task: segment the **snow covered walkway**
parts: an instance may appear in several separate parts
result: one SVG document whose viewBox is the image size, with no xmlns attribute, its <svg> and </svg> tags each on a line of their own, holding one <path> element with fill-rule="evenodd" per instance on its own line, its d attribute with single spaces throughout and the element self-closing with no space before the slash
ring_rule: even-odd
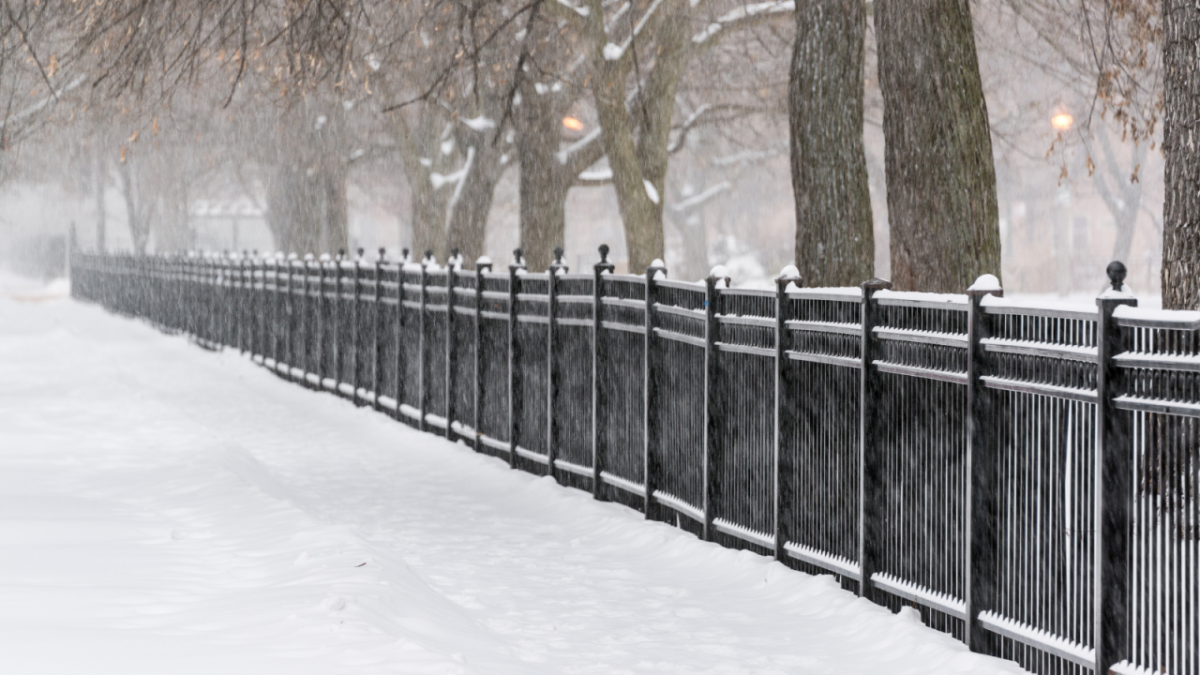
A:
<svg viewBox="0 0 1200 675">
<path fill-rule="evenodd" d="M 0 295 L 0 672 L 160 674 L 453 673 L 1016 673 L 1016 665 L 970 654 L 959 642 L 841 591 L 831 579 L 804 575 L 750 553 L 724 550 L 626 509 L 523 473 L 339 399 L 283 382 L 233 352 L 211 353 L 141 324 L 65 300 L 18 302 Z"/>
</svg>

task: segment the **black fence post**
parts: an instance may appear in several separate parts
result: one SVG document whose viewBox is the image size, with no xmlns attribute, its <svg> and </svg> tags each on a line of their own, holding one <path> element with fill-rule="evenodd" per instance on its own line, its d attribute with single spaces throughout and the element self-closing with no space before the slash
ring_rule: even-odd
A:
<svg viewBox="0 0 1200 675">
<path fill-rule="evenodd" d="M 548 390 L 547 401 L 547 451 L 549 475 L 558 481 L 555 463 L 556 459 L 559 435 L 558 420 L 553 410 L 559 392 L 559 370 L 556 364 L 556 356 L 558 337 L 556 324 L 558 312 L 557 294 L 558 274 L 567 272 L 568 268 L 563 262 L 563 247 L 555 247 L 554 252 L 554 259 L 548 269 L 548 296 L 547 385 Z"/>
<path fill-rule="evenodd" d="M 706 280 L 705 323 L 705 372 L 704 389 L 705 411 L 703 475 L 704 489 L 702 509 L 703 513 L 703 523 L 702 536 L 705 541 L 711 541 L 714 530 L 713 524 L 715 501 L 719 488 L 717 470 L 718 454 L 720 450 L 718 442 L 717 425 L 723 413 L 724 398 L 716 387 L 719 375 L 718 340 L 719 333 L 718 310 L 721 289 L 728 287 L 730 280 L 724 267 L 718 266 L 713 268 Z"/>
<path fill-rule="evenodd" d="M 992 655 L 996 653 L 996 638 L 979 623 L 980 612 L 996 609 L 999 544 L 997 527 L 998 511 L 998 489 L 997 423 L 993 395 L 983 382 L 982 376 L 991 369 L 983 340 L 991 337 L 990 322 L 982 303 L 987 295 L 1002 296 L 1003 292 L 996 277 L 983 274 L 967 291 L 969 303 L 968 319 L 967 384 L 967 440 L 966 469 L 968 478 L 966 503 L 968 507 L 965 569 L 967 584 L 964 600 L 966 616 L 967 644 L 973 652 Z"/>
<path fill-rule="evenodd" d="M 287 366 L 285 374 L 289 379 L 294 379 L 292 375 L 292 368 L 296 367 L 295 342 L 295 337 L 297 318 L 297 305 L 294 284 L 294 272 L 299 256 L 295 253 L 290 253 L 285 261 L 287 272 L 287 289 L 285 318 L 286 322 L 286 351 L 285 351 Z"/>
<path fill-rule="evenodd" d="M 603 307 L 603 275 L 612 273 L 616 267 L 606 259 L 610 250 L 606 243 L 599 246 L 600 261 L 594 265 L 593 293 L 592 372 L 593 393 L 592 409 L 592 490 L 594 499 L 601 499 L 601 494 L 604 450 L 600 424 L 600 416 L 605 404 L 604 397 L 606 382 L 602 381 L 604 351 L 601 346 L 602 325 L 604 316 Z"/>
<path fill-rule="evenodd" d="M 878 304 L 874 297 L 876 292 L 892 288 L 889 280 L 873 279 L 862 284 L 861 334 L 860 351 L 861 359 L 860 382 L 860 454 L 859 459 L 860 483 L 859 540 L 858 544 L 860 571 L 859 595 L 874 601 L 872 575 L 879 569 L 882 560 L 886 509 L 886 481 L 883 469 L 883 451 L 881 440 L 885 432 L 877 408 L 881 398 L 879 374 L 872 367 L 881 349 L 873 330 L 879 318 Z"/>
<path fill-rule="evenodd" d="M 1096 673 L 1108 673 L 1110 668 L 1130 656 L 1129 641 L 1130 506 L 1132 497 L 1132 412 L 1117 410 L 1114 401 L 1124 387 L 1123 374 L 1113 357 L 1125 351 L 1124 331 L 1113 319 L 1113 312 L 1122 305 L 1137 306 L 1137 300 L 1122 289 L 1127 270 L 1120 261 L 1112 261 L 1106 271 L 1112 286 L 1097 299 L 1098 313 L 1097 336 L 1097 443 L 1095 499 L 1096 539 L 1095 585 L 1097 596 L 1095 620 Z"/>
<path fill-rule="evenodd" d="M 474 375 L 473 402 L 473 414 L 474 448 L 477 452 L 482 448 L 481 438 L 482 434 L 481 427 L 482 414 L 481 410 L 482 396 L 482 331 L 481 314 L 484 303 L 483 297 L 484 285 L 484 273 L 492 271 L 492 264 L 489 258 L 481 256 L 476 261 L 475 315 L 474 334 L 474 344 L 475 348 L 473 369 Z"/>
<path fill-rule="evenodd" d="M 378 256 L 375 262 L 374 273 L 372 332 L 373 357 L 372 362 L 372 407 L 377 412 L 381 410 L 382 380 L 383 351 L 382 326 L 383 307 L 382 294 L 382 267 L 385 259 L 386 249 L 381 246 L 378 250 Z"/>
<path fill-rule="evenodd" d="M 394 365 L 396 369 L 396 387 L 395 392 L 396 400 L 395 419 L 404 421 L 405 417 L 402 411 L 404 403 L 407 384 L 406 379 L 406 365 L 404 355 L 404 329 L 405 325 L 404 300 L 405 295 L 404 280 L 405 267 L 409 262 L 409 249 L 403 247 L 398 265 L 397 280 L 397 304 L 395 328 L 396 352 L 396 357 Z"/>
<path fill-rule="evenodd" d="M 787 265 L 776 280 L 776 296 L 775 309 L 776 317 L 774 341 L 775 349 L 775 375 L 774 454 L 773 458 L 774 490 L 774 508 L 773 512 L 775 555 L 776 559 L 782 561 L 787 559 L 785 545 L 790 530 L 788 521 L 794 502 L 794 485 L 791 479 L 796 470 L 797 425 L 798 393 L 787 354 L 788 334 L 787 321 L 790 317 L 787 293 L 788 286 L 802 282 L 796 266 Z"/>
<path fill-rule="evenodd" d="M 238 259 L 238 271 L 239 285 L 237 303 L 237 336 L 239 352 L 244 354 L 249 352 L 249 323 L 250 311 L 249 302 L 252 290 L 248 270 L 249 255 L 247 251 L 243 250 Z M 171 289 L 172 282 L 167 289 L 169 296 Z M 172 260 L 168 259 L 167 264 L 171 264 Z"/>
<path fill-rule="evenodd" d="M 318 269 L 316 300 L 315 343 L 314 347 L 315 355 L 315 367 L 318 379 L 317 388 L 321 390 L 326 375 L 324 353 L 324 334 L 326 322 L 324 307 L 326 297 L 325 280 L 327 263 L 329 258 L 328 254 L 320 254 L 317 260 L 317 271 Z"/>
<path fill-rule="evenodd" d="M 334 395 L 340 395 L 340 386 L 344 363 L 345 344 L 343 344 L 342 329 L 343 314 L 342 279 L 343 274 L 342 263 L 345 257 L 345 248 L 339 250 L 333 263 L 334 277 L 334 299 L 331 305 L 331 328 L 333 356 L 333 368 L 332 379 L 334 383 Z"/>
<path fill-rule="evenodd" d="M 306 387 L 311 386 L 309 375 L 314 372 L 312 360 L 314 348 L 313 331 L 314 320 L 310 320 L 310 307 L 314 306 L 310 273 L 314 254 L 307 253 L 302 257 L 303 291 L 303 298 L 301 303 L 302 347 L 302 362 L 299 366 L 303 372 L 302 377 L 302 384 Z"/>
<path fill-rule="evenodd" d="M 520 428 L 520 418 L 523 401 L 521 399 L 521 379 L 517 372 L 519 343 L 517 339 L 517 324 L 518 320 L 517 299 L 520 288 L 520 276 L 524 271 L 525 267 L 522 250 L 518 248 L 513 251 L 513 260 L 509 267 L 509 311 L 508 334 L 509 417 L 510 453 L 509 452 L 510 468 L 516 468 L 517 446 L 517 438 Z"/>
<path fill-rule="evenodd" d="M 351 338 L 353 345 L 353 360 L 349 378 L 352 391 L 350 397 L 356 406 L 363 405 L 360 395 L 360 376 L 363 364 L 364 341 L 361 329 L 362 303 L 362 285 L 361 272 L 363 260 L 364 249 L 360 247 L 356 252 L 356 256 L 353 263 L 353 310 L 351 326 Z"/>
<path fill-rule="evenodd" d="M 659 457 L 661 446 L 661 429 L 658 416 L 655 412 L 660 405 L 659 388 L 661 380 L 660 370 L 663 359 L 660 353 L 660 342 L 654 335 L 654 314 L 657 301 L 657 283 L 659 275 L 666 276 L 666 268 L 662 260 L 655 258 L 645 272 L 645 291 L 643 369 L 643 467 L 644 489 L 644 519 L 653 519 L 658 511 L 654 507 L 654 493 L 660 480 L 661 462 Z"/>
<path fill-rule="evenodd" d="M 433 262 L 433 249 L 427 249 L 420 265 L 420 296 L 419 305 L 418 374 L 418 387 L 419 393 L 418 406 L 419 412 L 418 429 L 426 431 L 426 418 L 428 402 L 427 369 L 428 355 L 427 357 L 428 341 L 426 337 L 427 331 L 427 285 L 428 281 L 427 266 Z"/>
<path fill-rule="evenodd" d="M 247 307 L 247 328 L 248 350 L 252 358 L 261 353 L 260 347 L 262 338 L 260 327 L 262 319 L 262 310 L 260 306 L 260 295 L 257 289 L 257 278 L 259 274 L 259 257 L 256 249 L 249 260 L 249 293 Z M 182 305 L 183 267 L 184 258 L 180 256 L 177 260 L 176 270 L 177 286 L 177 299 L 176 304 L 178 317 L 177 328 L 183 324 Z"/>
<path fill-rule="evenodd" d="M 454 347 L 455 334 L 453 329 L 455 309 L 455 279 L 456 273 L 461 267 L 461 257 L 459 248 L 452 248 L 450 257 L 447 262 L 447 299 L 445 341 L 444 345 L 446 366 L 444 380 L 444 406 L 446 421 L 445 435 L 448 440 L 455 441 L 456 435 L 452 425 L 455 420 L 453 381 L 456 363 L 456 355 Z"/>
</svg>

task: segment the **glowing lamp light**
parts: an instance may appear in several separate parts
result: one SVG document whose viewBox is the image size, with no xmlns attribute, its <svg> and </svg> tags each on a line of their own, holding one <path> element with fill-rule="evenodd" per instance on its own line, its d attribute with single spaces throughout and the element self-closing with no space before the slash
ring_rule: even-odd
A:
<svg viewBox="0 0 1200 675">
<path fill-rule="evenodd" d="M 1051 123 L 1054 128 L 1059 131 L 1065 131 L 1071 128 L 1073 121 L 1073 117 L 1069 114 L 1063 112 L 1052 117 Z"/>
<path fill-rule="evenodd" d="M 564 117 L 562 121 L 563 127 L 573 131 L 582 131 L 584 128 L 584 123 L 581 121 L 573 117 Z"/>
</svg>

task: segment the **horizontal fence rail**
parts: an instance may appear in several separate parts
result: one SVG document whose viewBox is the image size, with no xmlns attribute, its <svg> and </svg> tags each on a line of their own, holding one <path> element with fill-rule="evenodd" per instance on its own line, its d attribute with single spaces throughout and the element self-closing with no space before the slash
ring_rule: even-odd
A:
<svg viewBox="0 0 1200 675">
<path fill-rule="evenodd" d="M 672 281 L 658 260 L 642 275 L 616 275 L 602 246 L 601 261 L 583 275 L 567 270 L 560 249 L 546 273 L 527 271 L 519 250 L 504 271 L 482 258 L 467 272 L 456 252 L 447 265 L 376 256 L 155 256 L 71 254 L 72 296 L 189 336 L 206 349 L 236 348 L 281 377 L 352 400 L 521 468 L 629 506 L 725 546 L 750 549 L 812 573 L 834 574 L 846 588 L 890 608 L 915 607 L 928 625 L 965 640 L 974 651 L 1012 659 L 1036 673 L 1200 673 L 1200 312 L 1146 311 L 1121 290 L 1105 291 L 1095 306 L 1010 302 L 987 275 L 963 295 L 896 292 L 879 279 L 857 288 L 803 288 L 794 268 L 786 268 L 771 291 L 732 289 L 721 267 L 700 284 Z M 1124 265 L 1108 267 L 1114 290 L 1123 288 Z"/>
</svg>

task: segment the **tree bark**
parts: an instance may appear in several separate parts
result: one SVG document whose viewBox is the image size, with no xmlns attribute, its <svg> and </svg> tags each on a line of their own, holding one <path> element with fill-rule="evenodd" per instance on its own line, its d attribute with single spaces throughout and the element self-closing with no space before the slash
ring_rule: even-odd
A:
<svg viewBox="0 0 1200 675">
<path fill-rule="evenodd" d="M 494 147 L 490 138 L 478 138 L 469 148 L 472 155 L 471 169 L 463 179 L 467 182 L 462 186 L 461 193 L 450 214 L 447 234 L 449 246 L 459 248 L 466 266 L 471 267 L 476 259 L 485 253 L 486 235 L 486 226 L 496 187 L 508 165 L 501 162 L 503 151 Z"/>
<path fill-rule="evenodd" d="M 995 173 L 988 120 L 977 59 L 968 0 L 877 0 L 874 6 L 879 55 L 879 75 L 884 104 L 885 158 L 893 283 L 897 289 L 960 293 L 984 272 L 1000 276 L 1000 243 Z"/>
<path fill-rule="evenodd" d="M 322 109 L 303 101 L 283 113 L 282 132 L 274 140 L 273 169 L 267 188 L 268 213 L 267 220 L 278 250 L 288 253 L 333 253 L 348 246 L 348 207 L 346 197 L 346 176 L 348 168 L 341 154 L 341 127 L 343 120 L 340 106 L 330 106 L 324 113 L 325 121 L 317 125 Z"/>
<path fill-rule="evenodd" d="M 561 113 L 554 94 L 549 92 L 537 93 L 533 87 L 526 87 L 516 112 L 519 132 L 518 147 L 520 166 L 519 196 L 520 202 L 520 241 L 529 270 L 547 270 L 552 260 L 553 248 L 564 245 L 565 233 L 565 199 L 574 177 L 568 175 L 557 156 L 562 135 Z"/>
<path fill-rule="evenodd" d="M 1163 152 L 1165 160 L 1162 281 L 1162 306 L 1167 309 L 1200 309 L 1200 147 L 1200 126 L 1200 5 L 1182 0 L 1163 0 L 1163 75 L 1164 83 Z"/>
<path fill-rule="evenodd" d="M 97 217 L 96 226 L 96 248 L 99 253 L 104 253 L 106 249 L 106 220 L 105 203 L 106 169 L 104 157 L 101 150 L 98 146 L 94 148 L 95 154 L 95 193 Z"/>
<path fill-rule="evenodd" d="M 796 14 L 796 37 L 790 73 L 789 104 L 791 138 L 791 166 L 796 215 L 795 260 L 804 286 L 855 286 L 873 277 L 874 259 L 873 223 L 863 138 L 863 72 L 866 13 L 864 0 L 815 0 L 799 4 Z"/>
</svg>

